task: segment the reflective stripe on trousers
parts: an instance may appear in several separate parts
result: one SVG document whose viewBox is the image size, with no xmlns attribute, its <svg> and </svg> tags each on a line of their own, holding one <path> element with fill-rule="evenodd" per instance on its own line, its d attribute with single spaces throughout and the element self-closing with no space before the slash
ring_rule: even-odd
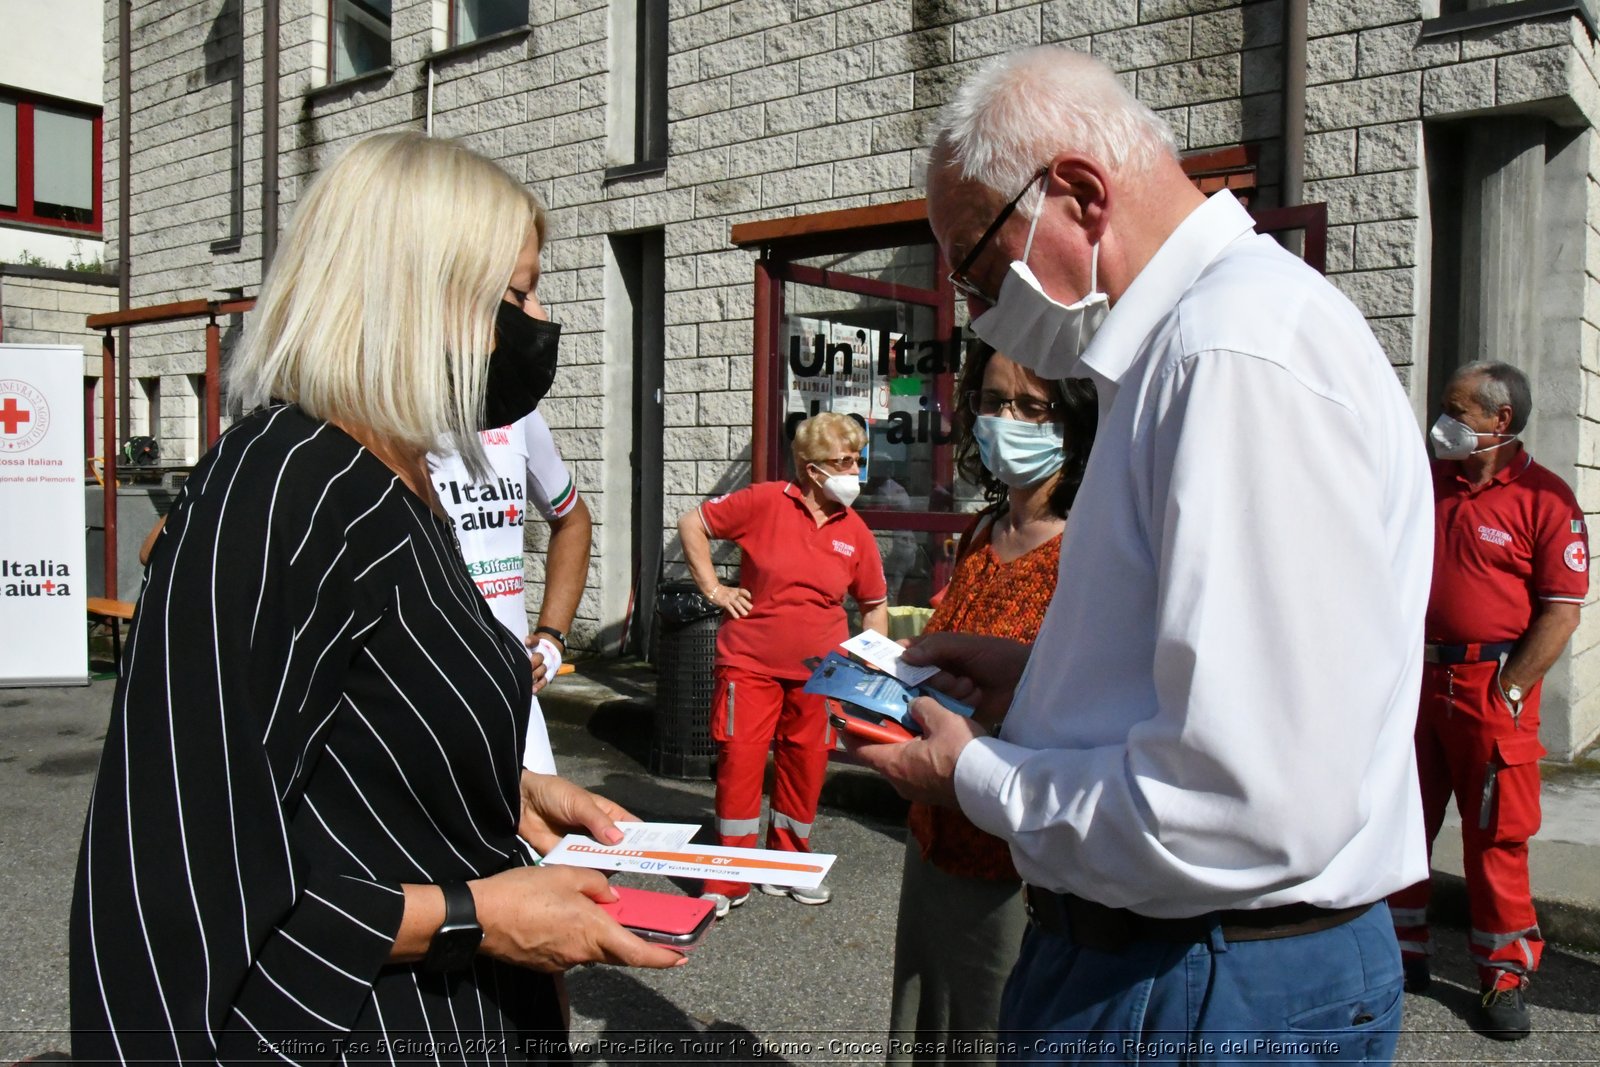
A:
<svg viewBox="0 0 1600 1067">
<path fill-rule="evenodd" d="M 811 834 L 813 824 L 809 822 L 801 822 L 789 816 L 774 810 L 771 814 L 771 825 L 774 830 L 788 830 L 797 838 L 803 841 L 808 841 Z"/>
<path fill-rule="evenodd" d="M 738 837 L 748 835 L 756 835 L 759 831 L 760 821 L 759 817 L 748 819 L 716 819 L 717 831 L 722 837 Z"/>
<path fill-rule="evenodd" d="M 1542 940 L 1540 929 L 1536 926 L 1528 929 L 1506 934 L 1495 934 L 1473 929 L 1469 932 L 1469 941 L 1472 954 L 1480 967 L 1487 967 L 1525 976 L 1536 967 L 1538 961 L 1528 938 Z M 1491 958 L 1494 952 L 1514 945 L 1521 953 L 1522 961 Z"/>
</svg>

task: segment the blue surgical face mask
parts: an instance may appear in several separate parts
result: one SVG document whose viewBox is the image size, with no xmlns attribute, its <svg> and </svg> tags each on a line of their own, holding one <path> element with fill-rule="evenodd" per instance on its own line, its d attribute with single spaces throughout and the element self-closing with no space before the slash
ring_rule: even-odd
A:
<svg viewBox="0 0 1600 1067">
<path fill-rule="evenodd" d="M 1059 471 L 1065 460 L 1063 426 L 1054 422 L 1038 424 L 997 416 L 979 415 L 973 431 L 984 467 L 1003 483 L 1014 488 L 1027 488 L 1041 483 Z"/>
</svg>

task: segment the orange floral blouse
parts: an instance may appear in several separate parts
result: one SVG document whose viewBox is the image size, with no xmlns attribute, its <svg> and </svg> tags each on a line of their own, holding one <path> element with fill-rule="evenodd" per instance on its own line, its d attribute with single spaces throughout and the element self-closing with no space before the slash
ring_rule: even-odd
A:
<svg viewBox="0 0 1600 1067">
<path fill-rule="evenodd" d="M 992 549 L 989 535 L 995 523 L 980 518 L 969 531 L 953 577 L 925 632 L 950 631 L 1002 637 L 1031 643 L 1036 637 L 1057 583 L 1061 538 L 1060 534 L 1009 563 L 1000 561 Z M 953 875 L 999 881 L 1020 880 L 1004 841 L 979 829 L 959 809 L 917 803 L 911 806 L 908 822 L 925 860 Z"/>
</svg>

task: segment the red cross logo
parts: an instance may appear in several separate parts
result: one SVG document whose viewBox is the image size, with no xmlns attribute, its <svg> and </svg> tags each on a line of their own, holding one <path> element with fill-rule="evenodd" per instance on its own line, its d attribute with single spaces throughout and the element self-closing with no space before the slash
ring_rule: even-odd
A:
<svg viewBox="0 0 1600 1067">
<path fill-rule="evenodd" d="M 1586 549 L 1584 543 L 1580 541 L 1576 541 L 1569 544 L 1563 554 L 1565 564 L 1573 571 L 1580 573 L 1586 571 L 1588 562 Z"/>
<path fill-rule="evenodd" d="M 51 593 L 55 587 L 55 583 L 51 580 L 47 580 L 42 586 L 46 593 Z"/>
<path fill-rule="evenodd" d="M 509 522 L 514 524 L 521 514 L 513 503 L 508 508 L 505 513 Z"/>
<path fill-rule="evenodd" d="M 0 430 L 9 435 L 15 435 L 21 432 L 21 427 L 33 419 L 32 413 L 18 406 L 16 398 L 8 395 L 0 406 Z"/>
</svg>

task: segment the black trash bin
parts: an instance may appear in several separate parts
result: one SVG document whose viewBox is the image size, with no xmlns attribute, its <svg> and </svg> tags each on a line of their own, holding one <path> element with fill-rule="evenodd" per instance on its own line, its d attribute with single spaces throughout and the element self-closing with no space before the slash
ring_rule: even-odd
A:
<svg viewBox="0 0 1600 1067">
<path fill-rule="evenodd" d="M 652 774 L 688 779 L 712 777 L 716 747 L 709 730 L 716 642 L 722 612 L 690 582 L 662 583 L 657 598 L 654 660 L 658 673 L 657 699 L 650 764 Z"/>
</svg>

